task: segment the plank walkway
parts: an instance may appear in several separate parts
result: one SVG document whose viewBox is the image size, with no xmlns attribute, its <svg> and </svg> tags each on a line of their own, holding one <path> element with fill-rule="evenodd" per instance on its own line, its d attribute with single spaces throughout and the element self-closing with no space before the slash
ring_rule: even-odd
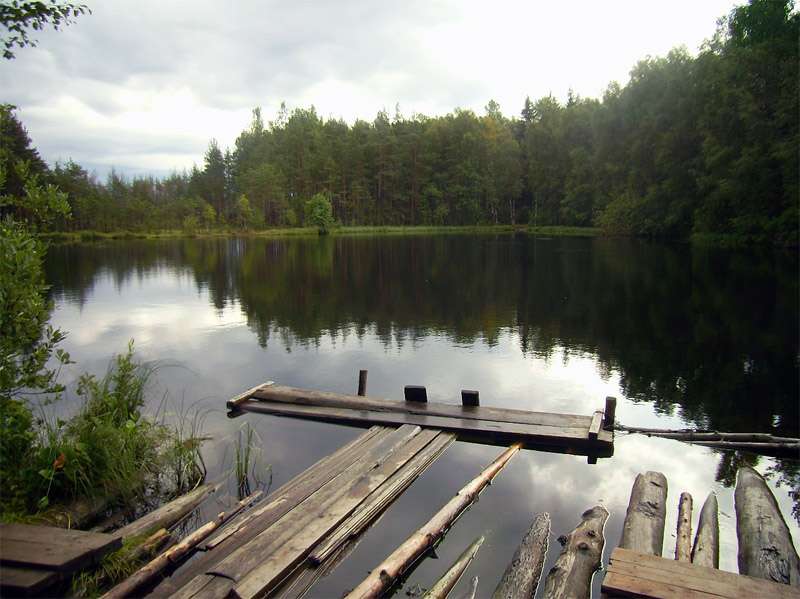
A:
<svg viewBox="0 0 800 599">
<path fill-rule="evenodd" d="M 10 523 L 0 523 L 0 594 L 4 597 L 16 596 L 20 597 L 39 596 L 42 592 L 79 571 L 98 564 L 104 556 L 122 547 L 121 539 L 113 535 L 50 527 Z"/>
<path fill-rule="evenodd" d="M 770 581 L 665 558 L 631 551 L 618 547 L 613 550 L 601 590 L 609 597 L 644 597 L 662 599 L 702 599 L 743 598 L 800 599 L 800 589 Z"/>
<path fill-rule="evenodd" d="M 455 434 L 409 425 L 397 428 L 374 426 L 344 447 L 314 465 L 245 513 L 235 518 L 223 529 L 204 543 L 205 553 L 156 590 L 159 597 L 170 596 L 183 599 L 206 597 L 300 596 L 357 537 L 431 463 L 455 440 Z"/>
<path fill-rule="evenodd" d="M 590 416 L 525 411 L 478 406 L 431 403 L 424 401 L 401 401 L 306 390 L 266 383 L 229 402 L 230 409 L 264 413 L 366 427 L 374 425 L 399 426 L 406 424 L 448 431 L 456 434 L 459 440 L 492 445 L 507 446 L 521 441 L 526 448 L 599 457 L 610 457 L 613 453 L 613 433 L 606 430 L 605 411 L 599 410 Z"/>
</svg>

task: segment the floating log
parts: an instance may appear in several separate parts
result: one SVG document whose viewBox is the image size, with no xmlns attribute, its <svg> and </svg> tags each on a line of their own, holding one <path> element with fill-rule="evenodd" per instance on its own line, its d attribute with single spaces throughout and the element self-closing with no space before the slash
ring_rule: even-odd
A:
<svg viewBox="0 0 800 599">
<path fill-rule="evenodd" d="M 423 597 L 423 599 L 446 599 L 449 594 L 474 558 L 477 552 L 484 541 L 484 537 L 480 536 L 464 550 L 451 567 L 427 593 Z"/>
<path fill-rule="evenodd" d="M 683 492 L 680 497 L 679 504 L 676 542 L 675 559 L 678 561 L 691 562 L 692 524 L 692 517 L 693 499 L 690 493 Z"/>
<path fill-rule="evenodd" d="M 548 513 L 541 513 L 535 517 L 531 526 L 515 553 L 493 593 L 492 599 L 531 599 L 535 597 L 548 549 L 550 530 L 550 518 Z"/>
<path fill-rule="evenodd" d="M 666 511 L 667 481 L 663 473 L 649 471 L 644 474 L 637 475 L 632 490 L 619 546 L 636 552 L 659 556 L 662 554 Z"/>
<path fill-rule="evenodd" d="M 739 548 L 738 561 L 740 573 L 796 587 L 800 586 L 800 560 L 793 544 L 790 532 L 783 518 L 774 496 L 761 475 L 750 467 L 741 467 L 737 475 L 737 483 L 734 495 Z"/>
<path fill-rule="evenodd" d="M 34 522 L 38 525 L 75 529 L 84 529 L 103 514 L 116 498 L 112 495 L 99 496 L 80 498 L 67 505 L 59 507 L 58 511 L 53 511 L 43 516 L 37 517 Z"/>
<path fill-rule="evenodd" d="M 779 437 L 764 433 L 729 433 L 713 431 L 677 430 L 631 427 L 617 424 L 614 429 L 622 431 L 678 440 L 714 448 L 748 452 L 777 457 L 789 457 L 797 459 L 800 455 L 800 439 L 784 437 Z"/>
<path fill-rule="evenodd" d="M 719 539 L 718 506 L 716 494 L 711 490 L 701 510 L 696 537 L 692 553 L 692 563 L 702 566 L 719 569 Z"/>
<path fill-rule="evenodd" d="M 601 569 L 604 540 L 603 529 L 610 513 L 602 506 L 596 506 L 583 513 L 581 523 L 567 535 L 559 538 L 564 548 L 556 563 L 548 573 L 545 585 L 545 599 L 588 599 L 591 594 L 591 582 L 593 574 Z"/>
<path fill-rule="evenodd" d="M 347 595 L 347 599 L 356 599 L 377 598 L 390 586 L 394 583 L 406 568 L 436 544 L 462 512 L 477 498 L 480 492 L 521 448 L 521 444 L 515 444 L 508 449 L 474 479 L 459 491 L 438 513 L 396 550 L 382 563 L 374 569 L 366 579 Z"/>
<path fill-rule="evenodd" d="M 191 491 L 166 504 L 113 533 L 116 536 L 124 540 L 138 536 L 146 533 L 150 534 L 162 528 L 169 528 L 196 509 L 204 500 L 221 487 L 221 480 L 201 485 Z"/>
<path fill-rule="evenodd" d="M 252 397 L 254 393 L 274 385 L 274 381 L 268 381 L 243 393 L 227 401 L 226 406 L 228 410 L 234 410 Z"/>
<path fill-rule="evenodd" d="M 475 599 L 477 591 L 477 587 L 479 579 L 476 575 L 470 579 L 470 582 L 468 588 L 458 599 Z"/>
<path fill-rule="evenodd" d="M 104 594 L 100 599 L 123 599 L 151 580 L 157 575 L 184 557 L 215 530 L 254 501 L 261 495 L 262 491 L 258 490 L 241 501 L 237 502 L 231 510 L 218 514 L 215 518 L 198 529 L 170 549 L 160 555 Z"/>
</svg>

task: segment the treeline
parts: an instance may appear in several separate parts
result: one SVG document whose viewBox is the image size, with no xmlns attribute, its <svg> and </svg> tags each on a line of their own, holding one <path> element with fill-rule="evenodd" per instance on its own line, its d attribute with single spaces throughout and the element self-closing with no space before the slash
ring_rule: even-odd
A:
<svg viewBox="0 0 800 599">
<path fill-rule="evenodd" d="M 534 101 L 526 98 L 520 117 L 506 118 L 491 100 L 483 116 L 461 109 L 441 117 L 379 113 L 372 122 L 323 119 L 313 108 L 288 110 L 284 104 L 274 120 L 265 123 L 258 108 L 232 149 L 223 151 L 212 139 L 202 166 L 164 178 L 138 177 L 131 180 L 113 171 L 102 184 L 77 164 L 57 165 L 45 175 L 69 195 L 73 219 L 61 223 L 62 229 L 137 230 L 288 227 L 306 224 L 310 199 L 320 193 L 329 199 L 333 217 L 343 225 L 450 225 L 509 224 L 597 226 L 610 233 L 685 238 L 694 234 L 730 235 L 757 242 L 797 245 L 799 220 L 798 51 L 800 20 L 790 0 L 752 0 L 721 20 L 717 31 L 696 58 L 680 47 L 664 57 L 642 59 L 633 69 L 626 87 L 611 83 L 600 100 L 570 96 L 565 105 L 550 96 Z"/>
</svg>

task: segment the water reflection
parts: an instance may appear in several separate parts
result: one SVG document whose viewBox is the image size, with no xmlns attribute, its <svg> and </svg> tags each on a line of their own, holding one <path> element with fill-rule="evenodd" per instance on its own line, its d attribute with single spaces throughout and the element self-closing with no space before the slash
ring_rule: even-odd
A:
<svg viewBox="0 0 800 599">
<path fill-rule="evenodd" d="M 202 411 L 215 439 L 206 446 L 207 462 L 223 469 L 239 424 L 224 417 L 224 400 L 269 379 L 291 386 L 355 393 L 358 369 L 369 369 L 369 395 L 400 399 L 404 384 L 425 384 L 431 400 L 458 403 L 461 388 L 479 388 L 484 405 L 589 414 L 609 395 L 620 397 L 618 416 L 624 424 L 678 428 L 690 424 L 722 430 L 798 435 L 798 263 L 796 253 L 713 250 L 626 240 L 537 239 L 526 236 L 438 235 L 416 237 L 199 240 L 163 242 L 121 242 L 53 248 L 48 256 L 48 278 L 57 307 L 53 322 L 70 332 L 66 345 L 81 370 L 102 371 L 111 352 L 122 351 L 131 337 L 144 357 L 182 366 L 161 370 L 159 379 L 188 410 Z M 575 526 L 583 510 L 600 503 L 612 512 L 606 531 L 610 544 L 617 543 L 631 484 L 638 471 L 663 470 L 670 483 L 668 528 L 675 522 L 679 492 L 692 491 L 698 509 L 710 489 L 719 490 L 724 544 L 723 568 L 736 570 L 730 475 L 747 456 L 721 453 L 672 441 L 626 436 L 618 438 L 614 458 L 590 467 L 582 458 L 527 452 L 517 457 L 452 532 L 438 552 L 442 559 L 423 562 L 408 583 L 428 586 L 477 535 L 489 532 L 473 568 L 482 578 L 482 595 L 490 592 L 536 512 L 551 512 L 554 538 Z M 458 444 L 450 448 L 393 507 L 344 564 L 314 589 L 318 596 L 338 596 L 431 516 L 447 499 L 499 453 L 498 448 Z M 248 415 L 262 440 L 278 486 L 359 433 L 350 428 Z M 760 472 L 774 471 L 773 485 L 783 478 L 779 499 L 787 517 L 793 502 L 786 489 L 798 488 L 797 462 L 760 459 Z M 552 541 L 548 568 L 559 549 Z"/>
</svg>

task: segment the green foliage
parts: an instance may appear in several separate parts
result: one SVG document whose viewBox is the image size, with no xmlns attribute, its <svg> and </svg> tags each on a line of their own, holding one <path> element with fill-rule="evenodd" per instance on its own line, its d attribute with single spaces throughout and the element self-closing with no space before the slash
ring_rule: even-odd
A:
<svg viewBox="0 0 800 599">
<path fill-rule="evenodd" d="M 334 224 L 330 202 L 323 194 L 319 193 L 313 196 L 305 205 L 305 221 L 307 225 L 315 227 L 320 235 L 327 235 Z"/>
<path fill-rule="evenodd" d="M 31 29 L 35 31 L 42 30 L 49 24 L 56 30 L 62 25 L 71 24 L 77 16 L 92 12 L 84 5 L 65 3 L 59 3 L 54 0 L 47 1 L 43 0 L 13 0 L 0 3 L 0 24 L 4 30 L 0 36 L 0 42 L 4 46 L 3 55 L 5 59 L 14 59 L 13 49 L 28 46 L 36 46 L 37 40 L 30 38 L 28 33 Z"/>
<path fill-rule="evenodd" d="M 200 220 L 195 214 L 191 214 L 184 217 L 183 222 L 183 232 L 187 235 L 191 237 L 195 237 L 200 226 Z"/>
</svg>

